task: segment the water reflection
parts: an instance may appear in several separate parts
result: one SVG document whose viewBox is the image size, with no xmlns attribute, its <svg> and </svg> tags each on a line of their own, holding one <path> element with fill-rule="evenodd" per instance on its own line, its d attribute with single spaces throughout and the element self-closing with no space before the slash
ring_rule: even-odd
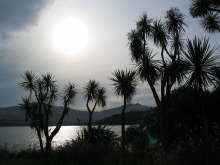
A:
<svg viewBox="0 0 220 165">
<path fill-rule="evenodd" d="M 0 127 L 0 132 L 2 133 L 0 136 L 0 144 L 1 148 L 6 148 L 12 150 L 18 150 L 28 148 L 34 148 L 38 147 L 39 142 L 38 141 L 37 136 L 35 131 L 29 127 Z M 86 126 L 62 126 L 59 132 L 54 138 L 53 142 L 53 146 L 61 145 L 71 140 L 76 138 L 78 132 Z M 116 134 L 120 135 L 120 126 L 108 126 L 108 128 L 109 128 L 115 132 Z M 53 129 L 56 127 L 51 127 L 49 128 Z"/>
<path fill-rule="evenodd" d="M 53 144 L 53 145 L 57 146 L 55 145 L 60 145 L 64 144 L 64 143 L 76 138 L 79 131 L 84 127 L 86 126 L 63 126 L 60 130 L 58 134 L 54 137 Z M 56 127 L 52 127 L 52 129 L 54 128 Z"/>
</svg>

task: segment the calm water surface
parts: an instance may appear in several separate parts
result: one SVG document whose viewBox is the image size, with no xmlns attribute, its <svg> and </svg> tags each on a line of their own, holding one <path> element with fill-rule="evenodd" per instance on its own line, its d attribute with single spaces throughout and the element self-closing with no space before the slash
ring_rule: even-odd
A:
<svg viewBox="0 0 220 165">
<path fill-rule="evenodd" d="M 38 141 L 37 136 L 34 130 L 33 130 L 29 127 L 0 127 L 0 133 L 1 131 L 0 138 L 0 147 L 2 148 L 6 148 L 12 150 L 16 150 L 28 148 L 32 148 L 38 146 Z M 84 126 L 62 126 L 59 132 L 54 138 L 53 142 L 53 146 L 61 145 L 71 140 L 76 138 L 77 134 Z M 120 126 L 107 126 L 118 135 L 120 135 Z M 51 127 L 52 129 L 55 127 Z"/>
</svg>

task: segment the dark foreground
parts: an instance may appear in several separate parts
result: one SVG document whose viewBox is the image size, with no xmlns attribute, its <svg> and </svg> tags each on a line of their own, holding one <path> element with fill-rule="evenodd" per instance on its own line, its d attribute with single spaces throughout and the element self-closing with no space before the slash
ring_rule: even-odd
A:
<svg viewBox="0 0 220 165">
<path fill-rule="evenodd" d="M 219 164 L 220 160 L 220 149 L 219 145 L 212 146 L 211 145 L 207 156 L 203 143 L 196 145 L 187 142 L 177 143 L 174 145 L 167 148 L 167 151 L 162 150 L 159 140 L 149 137 L 147 131 L 143 127 L 137 126 L 129 127 L 126 131 L 126 145 L 124 155 L 121 148 L 120 139 L 113 131 L 104 126 L 92 127 L 91 139 L 88 143 L 88 132 L 86 128 L 81 130 L 78 134 L 77 138 L 63 145 L 53 149 L 49 152 L 41 151 L 37 149 L 29 149 L 18 151 L 10 151 L 6 149 L 0 149 L 0 165 L 71 165 L 69 164 L 76 165 L 198 165 L 206 165 L 206 155 L 208 158 L 209 164 Z"/>
<path fill-rule="evenodd" d="M 144 131 L 138 127 L 132 127 L 126 130 L 126 149 L 124 153 L 122 152 L 120 142 L 120 138 L 112 131 L 104 127 L 94 127 L 92 136 L 90 142 L 88 142 L 88 134 L 87 129 L 83 129 L 78 135 L 77 138 L 66 144 L 53 149 L 53 150 L 48 153 L 35 149 L 30 149 L 19 151 L 10 151 L 6 149 L 0 149 L 0 165 L 71 165 L 140 165 L 194 165 L 198 164 L 201 165 L 205 164 L 205 151 L 202 145 L 195 146 L 186 143 L 180 147 L 173 147 L 169 149 L 170 150 L 163 153 L 158 140 L 148 138 L 146 131 Z M 214 151 L 210 150 L 209 155 L 209 164 L 216 164 L 216 162 L 220 162 L 219 156 L 220 152 L 217 147 Z"/>
<path fill-rule="evenodd" d="M 72 164 L 77 165 L 93 165 L 91 164 L 100 165 L 122 165 L 122 157 L 121 150 L 116 147 L 114 148 L 101 145 L 83 144 L 69 144 L 65 146 L 60 147 L 53 151 L 48 155 L 42 153 L 36 150 L 28 150 L 17 152 L 11 152 L 4 150 L 0 150 L 0 164 L 3 165 L 62 165 L 60 164 L 68 165 Z M 163 153 L 156 147 L 151 149 L 147 151 L 127 151 L 125 155 L 125 165 L 157 165 L 161 164 L 168 165 L 190 165 L 201 164 L 199 165 L 205 164 L 204 161 L 203 153 L 198 150 L 196 151 L 180 151 L 182 152 L 175 151 L 169 152 L 165 154 Z M 210 164 L 213 164 L 213 161 L 210 161 Z M 220 161 L 216 159 L 215 161 Z"/>
</svg>

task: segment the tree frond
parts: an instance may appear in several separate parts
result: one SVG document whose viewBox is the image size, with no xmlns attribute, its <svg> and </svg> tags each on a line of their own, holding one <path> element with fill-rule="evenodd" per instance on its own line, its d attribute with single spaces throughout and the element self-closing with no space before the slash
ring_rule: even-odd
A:
<svg viewBox="0 0 220 165">
<path fill-rule="evenodd" d="M 100 88 L 99 88 L 97 92 L 97 105 L 103 107 L 106 105 L 106 91 L 104 87 Z"/>
<path fill-rule="evenodd" d="M 203 26 L 206 31 L 211 32 L 220 32 L 220 16 L 217 14 L 211 13 L 209 12 L 208 14 L 204 16 L 204 17 L 201 21 L 201 25 Z"/>
<path fill-rule="evenodd" d="M 113 81 L 113 85 L 115 89 L 115 93 L 120 96 L 125 97 L 125 98 L 127 101 L 131 100 L 132 96 L 135 94 L 135 90 L 137 85 L 136 73 L 135 71 L 126 69 L 127 70 L 117 70 L 113 73 L 113 77 L 110 79 Z"/>
<path fill-rule="evenodd" d="M 145 13 L 140 17 L 139 22 L 138 20 L 136 24 L 137 28 L 137 31 L 140 33 L 141 37 L 146 38 L 144 37 L 148 37 L 150 36 L 152 31 L 152 27 L 151 22 L 152 24 L 152 19 L 149 19 L 146 13 Z"/>
<path fill-rule="evenodd" d="M 88 99 L 90 101 L 94 101 L 96 99 L 97 95 L 97 91 L 99 87 L 99 83 L 95 80 L 89 80 L 84 89 L 85 91 L 84 96 L 86 100 Z"/>
<path fill-rule="evenodd" d="M 131 52 L 131 57 L 132 61 L 136 61 L 135 62 L 139 61 L 143 53 L 143 49 L 144 50 L 142 42 L 140 37 L 138 33 L 136 32 L 138 31 L 132 30 L 129 34 L 128 32 L 129 48 Z"/>
<path fill-rule="evenodd" d="M 157 46 L 159 46 L 163 48 L 167 45 L 168 36 L 167 34 L 165 25 L 160 21 L 162 20 L 157 20 L 153 22 L 153 30 L 152 35 L 154 42 Z"/>
<path fill-rule="evenodd" d="M 26 90 L 33 90 L 34 88 L 34 84 L 37 79 L 37 76 L 31 71 L 26 71 L 22 77 L 23 78 L 23 82 L 20 83 L 20 86 L 24 88 Z"/>
<path fill-rule="evenodd" d="M 203 16 L 207 14 L 208 13 L 208 9 L 209 5 L 210 5 L 209 0 L 192 0 L 191 6 L 190 9 L 190 14 L 194 17 Z"/>
<path fill-rule="evenodd" d="M 184 16 L 180 11 L 179 9 L 175 8 L 171 8 L 171 9 L 167 11 L 165 18 L 166 18 L 166 26 L 169 33 L 176 33 L 183 32 L 185 31 L 184 26 L 186 26 L 185 22 L 184 21 Z"/>
<path fill-rule="evenodd" d="M 67 104 L 68 105 L 73 102 L 73 100 L 77 93 L 75 84 L 71 83 L 69 83 L 69 84 L 65 86 L 63 100 L 64 100 L 64 104 Z"/>
<path fill-rule="evenodd" d="M 146 55 L 141 58 L 143 59 L 136 64 L 137 72 L 137 73 L 142 81 L 144 81 L 148 79 L 149 80 L 154 84 L 159 78 L 160 76 L 160 64 L 159 60 L 154 59 L 155 54 L 154 56 L 153 52 L 148 50 L 146 53 Z"/>
<path fill-rule="evenodd" d="M 188 39 L 187 42 L 186 51 L 184 51 L 185 60 L 187 61 L 190 66 L 189 71 L 189 79 L 187 82 L 188 85 L 193 87 L 199 90 L 205 90 L 209 85 L 213 85 L 216 83 L 217 79 L 217 71 L 219 70 L 219 66 L 218 57 L 214 55 L 215 51 L 215 48 L 211 46 L 208 39 L 206 38 L 201 39 L 196 37 L 192 41 Z"/>
</svg>

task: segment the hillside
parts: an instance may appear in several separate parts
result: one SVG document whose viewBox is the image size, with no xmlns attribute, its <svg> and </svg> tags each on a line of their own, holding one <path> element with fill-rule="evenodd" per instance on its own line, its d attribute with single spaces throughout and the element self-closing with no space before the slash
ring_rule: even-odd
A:
<svg viewBox="0 0 220 165">
<path fill-rule="evenodd" d="M 0 108 L 0 126 L 24 126 L 29 124 L 25 122 L 25 111 L 16 106 L 12 106 L 14 107 L 10 107 Z M 88 119 L 88 115 L 87 111 L 83 110 L 78 110 L 70 109 L 69 113 L 66 117 L 64 121 L 63 125 L 77 125 L 84 124 L 86 123 Z M 109 109 L 98 112 L 94 112 L 93 121 L 95 122 L 102 119 L 115 115 L 120 114 L 121 110 L 122 107 L 117 107 L 115 108 Z M 141 105 L 142 104 L 128 104 L 126 112 L 135 112 L 144 111 L 149 109 L 149 107 Z M 54 125 L 58 119 L 62 111 L 62 107 L 58 106 L 54 107 L 50 123 L 52 125 Z"/>
<path fill-rule="evenodd" d="M 142 121 L 143 121 L 144 118 L 147 113 L 147 111 L 130 111 L 125 114 L 125 120 L 126 124 L 137 124 Z M 117 125 L 121 124 L 121 118 L 120 114 L 117 114 L 113 115 L 109 117 L 96 121 L 95 124 L 112 125 Z"/>
</svg>

